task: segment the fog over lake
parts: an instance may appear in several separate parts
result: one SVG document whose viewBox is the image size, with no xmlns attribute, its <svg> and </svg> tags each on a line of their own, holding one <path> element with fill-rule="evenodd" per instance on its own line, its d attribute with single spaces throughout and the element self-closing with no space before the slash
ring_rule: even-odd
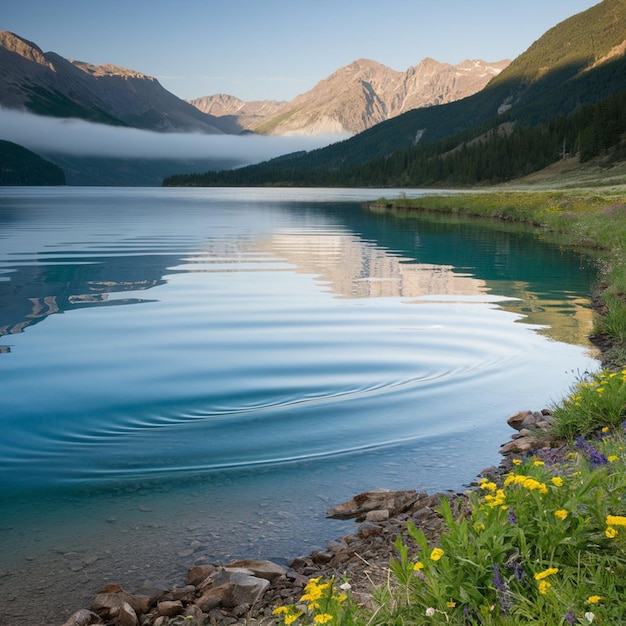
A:
<svg viewBox="0 0 626 626">
<path fill-rule="evenodd" d="M 40 116 L 14 110 L 0 109 L 0 137 L 21 145 L 37 153 L 56 153 L 102 157 L 157 159 L 202 159 L 237 160 L 242 164 L 251 164 L 296 151 L 316 149 L 347 138 L 347 135 L 281 136 L 207 134 L 195 133 L 166 133 L 98 124 L 74 119 L 62 119 Z"/>
</svg>

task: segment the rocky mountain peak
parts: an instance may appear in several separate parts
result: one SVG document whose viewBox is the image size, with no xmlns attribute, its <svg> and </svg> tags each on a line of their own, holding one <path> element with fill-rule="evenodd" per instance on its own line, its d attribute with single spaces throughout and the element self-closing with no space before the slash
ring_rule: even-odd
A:
<svg viewBox="0 0 626 626">
<path fill-rule="evenodd" d="M 110 64 L 94 65 L 81 61 L 67 59 L 71 64 L 86 73 L 96 78 L 116 76 L 126 79 L 132 79 L 143 80 L 152 82 L 156 82 L 156 78 L 134 70 Z"/>
<path fill-rule="evenodd" d="M 42 65 L 51 66 L 43 52 L 37 45 L 9 31 L 0 31 L 0 46 L 11 52 L 17 54 L 27 60 Z"/>
<path fill-rule="evenodd" d="M 457 65 L 439 62 L 431 58 L 426 58 L 404 72 L 397 71 L 371 59 L 360 58 L 338 69 L 334 73 L 318 82 L 312 89 L 281 105 L 272 113 L 268 114 L 257 110 L 254 116 L 237 119 L 241 124 L 250 130 L 268 134 L 358 133 L 374 125 L 412 109 L 446 103 L 469 96 L 483 88 L 489 80 L 509 64 L 508 60 L 490 63 L 480 60 L 467 60 Z M 207 106 L 207 99 L 211 101 L 211 114 L 218 115 L 218 96 L 211 96 L 206 98 L 201 106 Z M 230 115 L 240 115 L 230 102 L 229 107 Z M 246 103 L 237 102 L 237 107 L 242 109 Z M 198 101 L 192 101 L 193 105 L 198 106 Z M 207 108 L 200 109 L 209 112 Z"/>
</svg>

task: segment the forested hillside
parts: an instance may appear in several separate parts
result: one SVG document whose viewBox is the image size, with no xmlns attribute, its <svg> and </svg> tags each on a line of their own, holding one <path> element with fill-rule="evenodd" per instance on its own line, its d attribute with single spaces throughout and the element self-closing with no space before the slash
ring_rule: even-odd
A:
<svg viewBox="0 0 626 626">
<path fill-rule="evenodd" d="M 23 147 L 8 141 L 0 140 L 0 185 L 66 185 L 65 175 L 62 169 Z"/>
<path fill-rule="evenodd" d="M 188 176 L 171 176 L 163 182 L 167 185 L 395 185 L 426 186 L 436 184 L 470 184 L 507 180 L 538 170 L 566 155 L 579 154 L 583 160 L 605 152 L 612 158 L 619 158 L 621 136 L 620 95 L 626 92 L 626 0 L 605 0 L 590 9 L 552 28 L 478 94 L 454 103 L 412 111 L 392 120 L 384 122 L 348 140 L 308 153 L 295 155 L 236 170 Z"/>
<path fill-rule="evenodd" d="M 512 180 L 541 169 L 561 159 L 576 158 L 584 162 L 596 157 L 603 157 L 606 164 L 626 159 L 626 91 L 593 105 L 588 105 L 569 116 L 559 116 L 547 123 L 513 129 L 505 124 L 477 139 L 458 144 L 455 139 L 417 148 L 399 151 L 388 157 L 374 160 L 359 166 L 331 171 L 312 169 L 308 170 L 273 168 L 273 162 L 242 169 L 188 176 L 172 176 L 165 180 L 167 185 L 189 184 L 198 186 L 237 185 L 243 179 L 249 184 L 263 184 L 269 180 L 286 185 L 319 186 L 424 186 L 490 184 Z"/>
</svg>

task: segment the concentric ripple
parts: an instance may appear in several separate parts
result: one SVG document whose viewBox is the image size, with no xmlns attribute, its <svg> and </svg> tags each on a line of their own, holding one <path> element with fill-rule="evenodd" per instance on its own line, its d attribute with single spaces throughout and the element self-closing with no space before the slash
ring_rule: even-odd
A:
<svg viewBox="0 0 626 626">
<path fill-rule="evenodd" d="M 511 276 L 513 258 L 502 258 L 502 241 L 491 242 L 488 235 L 449 233 L 450 255 L 442 262 L 440 226 L 430 233 L 428 223 L 396 224 L 366 214 L 358 205 L 314 202 L 278 200 L 270 195 L 254 201 L 207 192 L 182 195 L 157 190 L 122 198 L 80 195 L 16 204 L 17 221 L 7 222 L 12 244 L 0 258 L 0 271 L 7 274 L 0 287 L 5 318 L 0 323 L 9 352 L 0 356 L 2 382 L 0 464 L 5 489 L 74 483 L 99 484 L 205 474 L 218 470 L 277 466 L 298 461 L 340 458 L 363 451 L 405 446 L 413 441 L 467 432 L 501 419 L 500 407 L 523 406 L 531 395 L 548 400 L 556 388 L 564 389 L 572 368 L 592 363 L 578 346 L 555 343 L 541 334 L 550 324 L 524 324 L 519 304 L 560 288 L 568 304 L 578 299 L 582 316 L 586 305 L 583 292 L 589 281 L 562 283 L 573 261 L 559 255 L 563 270 L 549 279 Z M 495 280 L 478 272 L 484 259 L 468 262 L 469 249 L 497 256 L 499 293 L 490 286 Z M 530 240 L 516 254 L 536 253 L 539 246 Z"/>
</svg>

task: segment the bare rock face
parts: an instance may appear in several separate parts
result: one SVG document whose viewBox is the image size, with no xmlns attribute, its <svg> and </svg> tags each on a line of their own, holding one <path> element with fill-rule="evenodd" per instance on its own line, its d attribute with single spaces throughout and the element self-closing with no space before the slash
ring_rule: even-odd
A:
<svg viewBox="0 0 626 626">
<path fill-rule="evenodd" d="M 480 60 L 467 60 L 457 65 L 444 64 L 428 58 L 403 73 L 368 59 L 360 59 L 338 70 L 307 92 L 286 103 L 263 101 L 246 103 L 236 98 L 222 94 L 200 98 L 190 102 L 202 111 L 217 116 L 234 116 L 243 127 L 256 132 L 279 135 L 303 134 L 342 133 L 356 134 L 386 120 L 416 108 L 448 103 L 468 96 L 480 90 L 508 65 L 509 61 L 490 63 Z"/>
</svg>

